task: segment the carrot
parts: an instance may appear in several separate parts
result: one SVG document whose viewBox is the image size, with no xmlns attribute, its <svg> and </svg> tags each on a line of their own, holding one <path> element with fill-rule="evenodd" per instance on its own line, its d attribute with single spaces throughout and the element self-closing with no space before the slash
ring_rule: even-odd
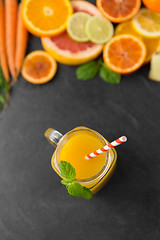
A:
<svg viewBox="0 0 160 240">
<path fill-rule="evenodd" d="M 22 5 L 23 3 L 21 2 L 18 7 L 18 11 L 17 28 L 17 32 L 16 45 L 16 49 L 15 64 L 17 76 L 19 75 L 23 62 L 25 55 L 27 47 L 28 37 L 28 32 L 25 27 L 22 20 Z"/>
<path fill-rule="evenodd" d="M 5 0 L 5 12 L 6 36 L 6 46 L 8 62 L 9 68 L 12 76 L 15 82 L 16 77 L 15 60 L 15 56 L 16 40 L 16 36 L 17 18 L 17 11 L 18 5 L 17 0 Z"/>
<path fill-rule="evenodd" d="M 3 0 L 0 0 L 0 60 L 3 73 L 7 82 L 11 81 L 10 80 L 9 70 L 8 67 L 6 51 L 5 38 L 5 20 L 4 9 L 4 5 Z"/>
</svg>

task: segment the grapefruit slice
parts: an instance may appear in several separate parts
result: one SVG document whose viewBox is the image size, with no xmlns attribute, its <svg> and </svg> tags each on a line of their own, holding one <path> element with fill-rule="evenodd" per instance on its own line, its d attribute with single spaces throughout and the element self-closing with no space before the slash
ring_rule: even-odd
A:
<svg viewBox="0 0 160 240">
<path fill-rule="evenodd" d="M 61 63 L 69 65 L 77 65 L 82 64 L 96 58 L 102 52 L 103 48 L 103 44 L 95 44 L 90 42 L 80 43 L 75 41 L 70 38 L 66 31 L 57 36 L 51 37 L 44 37 L 40 40 L 42 40 L 42 44 L 44 48 L 50 55 L 54 57 L 54 59 Z M 74 10 L 74 12 L 84 12 L 89 14 L 92 16 L 101 16 L 101 14 L 96 7 L 92 4 L 88 2 L 82 1 L 72 1 L 72 6 Z"/>
<path fill-rule="evenodd" d="M 22 68 L 21 73 L 25 80 L 31 83 L 36 84 L 42 84 L 47 82 L 51 80 L 54 76 L 57 70 L 57 64 L 55 60 L 47 53 L 44 51 L 38 50 L 40 51 L 34 51 L 28 54 L 25 59 Z"/>
</svg>

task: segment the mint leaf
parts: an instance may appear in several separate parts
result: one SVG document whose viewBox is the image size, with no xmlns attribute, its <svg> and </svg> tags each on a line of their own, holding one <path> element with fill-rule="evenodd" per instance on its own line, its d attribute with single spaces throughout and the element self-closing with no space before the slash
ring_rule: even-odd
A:
<svg viewBox="0 0 160 240">
<path fill-rule="evenodd" d="M 81 197 L 83 197 L 87 199 L 91 199 L 92 197 L 92 193 L 89 188 L 83 187 L 83 191 Z"/>
<path fill-rule="evenodd" d="M 70 181 L 65 180 L 61 180 L 61 182 L 62 184 L 67 186 L 68 184 L 74 182 L 74 180 Z"/>
<path fill-rule="evenodd" d="M 6 102 L 6 98 L 2 95 L 0 95 L 0 102 L 1 104 L 5 104 Z"/>
<path fill-rule="evenodd" d="M 121 75 L 117 73 L 114 72 L 107 67 L 105 63 L 102 63 L 100 70 L 100 77 L 105 81 L 108 83 L 113 84 L 119 84 L 121 79 Z"/>
<path fill-rule="evenodd" d="M 82 185 L 76 182 L 72 183 L 71 184 L 67 186 L 68 193 L 73 196 L 81 197 L 81 193 L 83 190 L 83 189 Z"/>
<path fill-rule="evenodd" d="M 91 199 L 92 198 L 92 194 L 90 190 L 87 188 L 82 186 L 80 183 L 75 182 L 73 183 L 72 183 L 68 185 L 67 186 L 68 193 L 73 196 L 79 197 L 83 197 L 87 199 Z"/>
<path fill-rule="evenodd" d="M 7 82 L 5 81 L 7 80 L 3 81 L 2 85 L 1 86 L 1 92 L 6 93 L 8 93 L 10 89 L 9 90 L 9 86 Z"/>
<path fill-rule="evenodd" d="M 87 63 L 82 65 L 77 68 L 76 75 L 79 80 L 88 80 L 94 78 L 98 73 L 100 68 L 99 64 L 95 61 L 91 61 Z"/>
<path fill-rule="evenodd" d="M 8 92 L 9 84 L 7 83 L 5 78 L 1 67 L 0 68 L 0 92 L 4 92 L 4 93 Z"/>
<path fill-rule="evenodd" d="M 59 165 L 59 168 L 62 176 L 68 180 L 70 181 L 75 180 L 76 175 L 75 170 L 71 164 L 65 161 L 61 161 Z"/>
<path fill-rule="evenodd" d="M 0 66 L 0 91 L 2 87 L 4 83 L 5 82 L 6 82 L 5 78 L 3 74 L 2 68 Z"/>
</svg>

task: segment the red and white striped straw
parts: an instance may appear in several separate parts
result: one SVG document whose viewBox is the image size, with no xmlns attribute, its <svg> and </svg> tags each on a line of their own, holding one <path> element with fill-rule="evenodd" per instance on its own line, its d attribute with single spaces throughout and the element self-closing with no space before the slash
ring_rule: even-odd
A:
<svg viewBox="0 0 160 240">
<path fill-rule="evenodd" d="M 91 153 L 86 156 L 86 160 L 87 158 L 88 160 L 97 156 L 109 150 L 110 149 L 119 145 L 122 143 L 126 142 L 127 141 L 127 137 L 125 136 L 123 136 L 121 137 L 116 140 L 115 140 L 107 145 L 106 145 L 102 148 L 95 151 Z"/>
</svg>

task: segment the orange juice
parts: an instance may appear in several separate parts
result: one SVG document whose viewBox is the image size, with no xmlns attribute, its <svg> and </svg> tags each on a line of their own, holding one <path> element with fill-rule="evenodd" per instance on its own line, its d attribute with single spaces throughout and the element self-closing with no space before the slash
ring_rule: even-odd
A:
<svg viewBox="0 0 160 240">
<path fill-rule="evenodd" d="M 91 159 L 88 160 L 84 157 L 88 154 L 104 146 L 108 143 L 106 139 L 101 135 L 97 132 L 88 128 L 84 127 L 78 127 L 66 133 L 63 137 L 58 131 L 51 129 L 46 130 L 46 136 L 49 141 L 52 145 L 56 146 L 56 150 L 52 156 L 51 163 L 53 169 L 60 177 L 64 179 L 61 175 L 59 168 L 60 161 L 66 161 L 70 163 L 75 168 L 76 172 L 76 181 L 82 185 L 86 187 L 90 188 L 93 194 L 99 191 L 108 181 L 112 175 L 115 169 L 116 165 L 117 155 L 115 149 L 111 149 L 104 153 Z"/>
<path fill-rule="evenodd" d="M 76 178 L 79 179 L 85 179 L 90 178 L 94 176 L 99 173 L 105 164 L 106 158 L 106 153 L 101 154 L 98 156 L 89 160 L 86 159 L 85 156 L 90 153 L 98 149 L 103 147 L 104 145 L 101 140 L 94 135 L 88 134 L 80 133 L 76 135 L 75 135 L 67 141 L 65 145 L 62 147 L 60 155 L 60 160 L 66 161 L 70 163 L 75 168 L 76 172 Z"/>
</svg>

